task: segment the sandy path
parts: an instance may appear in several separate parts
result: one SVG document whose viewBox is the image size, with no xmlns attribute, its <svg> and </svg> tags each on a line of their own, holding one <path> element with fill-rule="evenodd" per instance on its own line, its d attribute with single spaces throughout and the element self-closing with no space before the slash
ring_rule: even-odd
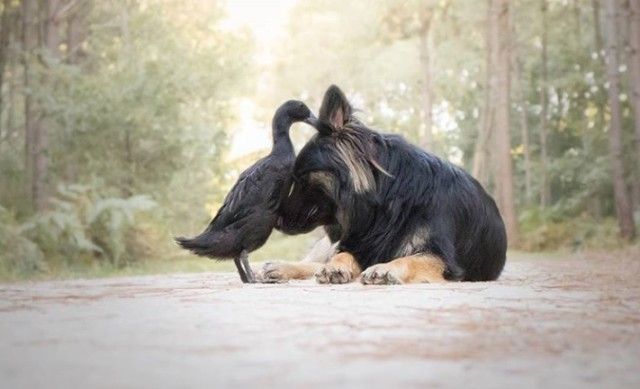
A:
<svg viewBox="0 0 640 389">
<path fill-rule="evenodd" d="M 339 387 L 511 387 L 523 388 L 556 387 L 640 387 L 640 259 L 572 260 L 511 260 L 499 282 L 490 283 L 372 287 L 353 284 L 338 286 L 321 286 L 309 281 L 277 285 L 242 285 L 232 274 L 197 274 L 0 285 L 0 386 L 7 388 L 36 387 L 178 387 Z"/>
</svg>

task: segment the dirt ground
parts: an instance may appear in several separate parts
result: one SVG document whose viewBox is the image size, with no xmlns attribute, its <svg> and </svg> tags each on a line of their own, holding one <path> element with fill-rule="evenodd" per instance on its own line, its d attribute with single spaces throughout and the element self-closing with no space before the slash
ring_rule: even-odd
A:
<svg viewBox="0 0 640 389">
<path fill-rule="evenodd" d="M 554 388 L 559 387 L 640 388 L 640 258 L 617 259 L 605 255 L 588 258 L 550 259 L 510 259 L 499 282 L 401 286 L 318 285 L 311 281 L 274 285 L 242 285 L 235 274 L 213 273 L 0 285 L 0 386 L 5 388 L 60 387 L 296 387 L 480 387 Z"/>
</svg>

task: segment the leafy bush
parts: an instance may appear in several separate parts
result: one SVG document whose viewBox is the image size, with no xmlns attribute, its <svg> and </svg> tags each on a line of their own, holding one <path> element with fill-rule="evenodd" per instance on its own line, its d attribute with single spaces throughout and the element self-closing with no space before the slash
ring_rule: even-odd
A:
<svg viewBox="0 0 640 389">
<path fill-rule="evenodd" d="M 44 255 L 37 244 L 25 237 L 23 227 L 16 221 L 14 216 L 4 208 L 0 206 L 0 262 L 1 274 L 5 274 L 14 277 L 27 275 L 46 270 L 47 266 L 44 260 Z"/>
<path fill-rule="evenodd" d="M 116 198 L 112 198 L 98 199 L 87 211 L 86 223 L 94 239 L 103 249 L 102 251 L 112 264 L 116 266 L 120 266 L 124 255 L 127 251 L 127 242 L 126 235 L 135 227 L 135 216 L 141 212 L 150 210 L 156 206 L 156 203 L 149 197 L 145 195 L 136 195 L 126 199 Z"/>
<path fill-rule="evenodd" d="M 573 217 L 567 217 L 564 213 L 564 209 L 557 207 L 546 209 L 535 207 L 523 211 L 520 216 L 520 220 L 522 231 L 522 237 L 519 248 L 528 251 L 553 250 L 560 248 L 568 248 L 574 250 L 593 248 L 608 248 L 621 245 L 617 233 L 617 228 L 614 218 L 609 218 L 602 220 L 597 220 L 584 214 Z"/>
<path fill-rule="evenodd" d="M 64 266 L 82 264 L 92 264 L 97 261 L 117 267 L 131 261 L 136 256 L 127 254 L 136 250 L 128 244 L 135 245 L 140 241 L 128 239 L 128 235 L 137 229 L 136 220 L 139 215 L 156 207 L 156 203 L 147 195 L 138 195 L 127 198 L 105 197 L 100 196 L 88 186 L 78 185 L 58 187 L 58 194 L 52 201 L 51 210 L 36 215 L 25 223 L 20 224 L 4 208 L 0 208 L 0 219 L 2 223 L 0 230 L 0 258 L 5 273 L 18 276 L 47 270 L 49 265 Z"/>
</svg>

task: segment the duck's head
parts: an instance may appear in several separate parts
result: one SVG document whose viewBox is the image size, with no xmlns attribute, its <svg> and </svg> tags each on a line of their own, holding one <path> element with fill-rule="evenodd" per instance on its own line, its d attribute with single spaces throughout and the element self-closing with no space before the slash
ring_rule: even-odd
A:
<svg viewBox="0 0 640 389">
<path fill-rule="evenodd" d="M 306 104 L 301 101 L 297 100 L 289 100 L 280 106 L 276 112 L 275 117 L 283 117 L 287 119 L 291 122 L 304 122 L 310 125 L 315 127 L 317 124 L 317 119 L 315 116 L 307 106 Z"/>
</svg>

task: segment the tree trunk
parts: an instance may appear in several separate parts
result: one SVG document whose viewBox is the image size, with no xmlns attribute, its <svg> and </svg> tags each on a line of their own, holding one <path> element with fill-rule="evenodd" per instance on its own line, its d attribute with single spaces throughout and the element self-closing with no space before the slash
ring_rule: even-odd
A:
<svg viewBox="0 0 640 389">
<path fill-rule="evenodd" d="M 525 198 L 527 203 L 530 203 L 533 197 L 532 188 L 531 162 L 530 153 L 530 143 L 529 134 L 528 117 L 529 105 L 527 101 L 523 100 L 522 102 L 521 125 L 523 148 L 524 159 L 525 179 Z"/>
<path fill-rule="evenodd" d="M 5 68 L 8 56 L 9 40 L 11 32 L 11 27 L 14 9 L 11 5 L 11 0 L 3 0 L 3 9 L 0 21 L 0 140 L 2 137 L 2 116 L 4 107 L 3 102 L 3 89 Z"/>
<path fill-rule="evenodd" d="M 48 172 L 49 162 L 48 158 L 49 142 L 49 132 L 53 125 L 51 119 L 48 114 L 44 111 L 44 107 L 40 107 L 42 118 L 40 125 L 36 127 L 33 136 L 33 151 L 34 155 L 33 162 L 32 189 L 32 193 L 35 209 L 40 212 L 48 207 Z M 59 55 L 60 35 L 59 20 L 57 16 L 57 12 L 60 6 L 60 0 L 48 0 L 44 3 L 42 27 L 44 42 L 44 47 L 50 59 L 57 58 Z M 40 81 L 45 85 L 51 82 L 45 74 Z"/>
<path fill-rule="evenodd" d="M 635 236 L 635 227 L 630 199 L 625 182 L 625 176 L 623 158 L 622 133 L 622 121 L 621 106 L 619 98 L 620 92 L 620 79 L 618 65 L 618 9 L 617 0 L 606 0 L 607 38 L 607 72 L 609 84 L 609 102 L 611 114 L 609 133 L 610 153 L 616 212 L 621 236 L 625 239 L 632 240 Z"/>
<path fill-rule="evenodd" d="M 547 208 L 550 204 L 551 190 L 550 191 L 549 172 L 547 146 L 548 118 L 548 100 L 547 96 L 548 88 L 548 57 L 547 53 L 548 43 L 548 7 L 547 0 L 542 0 L 541 10 L 542 16 L 542 43 L 541 66 L 540 99 L 541 110 L 540 119 L 540 152 L 541 172 L 540 195 L 540 205 Z"/>
<path fill-rule="evenodd" d="M 132 196 L 135 178 L 135 174 L 136 166 L 133 146 L 133 141 L 131 137 L 132 131 L 134 124 L 128 120 L 123 127 L 124 133 L 124 143 L 125 159 L 127 163 L 128 169 L 124 178 L 122 192 L 124 196 Z M 130 16 L 126 7 L 122 9 L 120 23 L 120 27 L 122 39 L 124 46 L 124 53 L 128 56 L 133 55 L 132 39 L 130 33 Z"/>
<path fill-rule="evenodd" d="M 525 200 L 528 205 L 533 198 L 532 189 L 532 181 L 530 155 L 530 143 L 529 134 L 528 115 L 529 105 L 526 99 L 525 93 L 524 82 L 522 78 L 522 65 L 516 55 L 514 59 L 514 77 L 516 81 L 517 89 L 517 97 L 521 110 L 520 120 L 524 162 L 525 180 Z"/>
<path fill-rule="evenodd" d="M 89 2 L 83 2 L 77 6 L 75 12 L 69 16 L 67 27 L 67 62 L 71 64 L 76 64 L 83 58 L 85 54 L 83 50 L 82 45 L 87 36 L 87 29 L 86 20 L 88 11 L 91 5 Z"/>
<path fill-rule="evenodd" d="M 474 151 L 474 157 L 472 169 L 472 174 L 486 189 L 490 183 L 490 173 L 488 165 L 489 155 L 488 145 L 492 135 L 492 127 L 494 120 L 494 105 L 490 102 L 491 91 L 486 91 L 485 95 L 484 114 L 479 127 L 479 132 Z M 489 89 L 490 80 L 487 84 L 487 89 Z"/>
<path fill-rule="evenodd" d="M 597 55 L 600 61 L 604 64 L 603 50 L 604 44 L 602 40 L 602 33 L 600 13 L 600 4 L 599 0 L 592 0 L 592 5 L 594 28 L 594 45 L 597 51 Z"/>
<path fill-rule="evenodd" d="M 495 83 L 491 86 L 495 88 L 492 93 L 495 110 L 494 138 L 496 151 L 494 157 L 496 170 L 495 182 L 498 204 L 503 216 L 511 245 L 517 245 L 519 232 L 515 203 L 513 171 L 511 152 L 510 121 L 510 48 L 509 39 L 510 35 L 509 20 L 509 0 L 490 0 L 492 20 L 490 24 L 492 43 L 491 70 L 495 75 Z"/>
<path fill-rule="evenodd" d="M 39 43 L 38 36 L 39 31 L 38 24 L 38 19 L 39 9 L 37 0 L 24 0 L 22 3 L 22 29 L 23 51 L 24 81 L 24 117 L 25 139 L 25 167 L 27 187 L 26 193 L 28 193 L 33 207 L 35 209 L 35 200 L 33 196 L 33 181 L 34 159 L 35 154 L 34 141 L 35 135 L 40 125 L 40 120 L 36 112 L 34 99 L 32 95 L 32 91 L 35 85 L 34 72 L 32 65 L 34 55 Z"/>
<path fill-rule="evenodd" d="M 631 103 L 634 115 L 634 136 L 636 153 L 635 157 L 635 182 L 634 195 L 636 207 L 640 207 L 640 112 L 640 0 L 629 0 L 629 65 L 631 98 Z"/>
<path fill-rule="evenodd" d="M 575 31 L 578 42 L 579 44 L 582 37 L 581 8 L 580 4 L 580 0 L 573 0 L 573 11 L 575 23 L 576 31 Z"/>
<path fill-rule="evenodd" d="M 420 58 L 423 70 L 422 97 L 423 102 L 422 107 L 422 124 L 424 128 L 420 135 L 419 143 L 422 148 L 429 151 L 433 151 L 433 134 L 432 130 L 433 124 L 433 85 L 432 78 L 430 36 L 431 25 L 433 13 L 429 7 L 425 7 L 423 11 L 422 18 L 419 45 L 420 43 Z"/>
<path fill-rule="evenodd" d="M 530 142 L 528 116 L 529 108 L 529 103 L 526 96 L 525 81 L 523 78 L 523 65 L 521 59 L 522 54 L 520 50 L 521 46 L 516 28 L 512 24 L 511 28 L 512 44 L 511 52 L 512 56 L 513 75 L 516 82 L 514 89 L 517 95 L 516 98 L 521 110 L 520 121 L 522 146 L 524 163 L 525 183 L 525 190 L 524 199 L 526 204 L 530 204 L 533 198 L 532 187 L 531 161 L 530 156 Z"/>
<path fill-rule="evenodd" d="M 486 47 L 485 76 L 485 86 L 483 108 L 482 115 L 478 129 L 478 137 L 475 144 L 472 170 L 472 174 L 484 187 L 488 189 L 490 174 L 489 176 L 488 161 L 489 157 L 488 144 L 491 138 L 492 128 L 494 120 L 494 112 L 492 100 L 492 92 L 495 81 L 495 75 L 491 68 L 491 58 L 493 47 L 490 24 L 492 23 L 492 18 L 490 2 L 489 1 L 487 6 L 486 23 L 487 26 L 485 36 Z"/>
<path fill-rule="evenodd" d="M 607 106 L 606 102 L 607 98 L 606 91 L 603 86 L 606 80 L 606 66 L 604 54 L 604 48 L 602 28 L 601 5 L 599 0 L 592 0 L 593 39 L 593 45 L 599 65 L 594 67 L 594 73 L 600 87 L 594 94 L 595 103 L 598 111 L 597 118 L 597 123 L 594 127 L 596 132 L 604 132 L 607 125 L 605 114 Z M 592 196 L 589 202 L 590 212 L 599 219 L 603 214 L 603 205 L 598 196 Z M 596 137 L 594 134 L 588 133 L 583 142 L 584 151 L 587 156 L 591 155 L 593 147 L 593 142 Z"/>
</svg>

